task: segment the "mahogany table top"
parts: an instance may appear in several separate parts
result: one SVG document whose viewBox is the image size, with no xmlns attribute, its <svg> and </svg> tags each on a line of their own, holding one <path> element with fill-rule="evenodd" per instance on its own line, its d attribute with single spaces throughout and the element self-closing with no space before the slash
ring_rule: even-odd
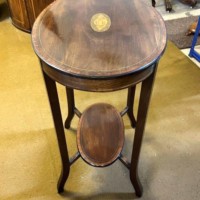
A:
<svg viewBox="0 0 200 200">
<path fill-rule="evenodd" d="M 35 52 L 41 59 L 51 67 L 63 73 L 77 77 L 94 78 L 111 78 L 133 73 L 146 68 L 160 58 L 166 47 L 166 30 L 164 22 L 159 13 L 152 7 L 141 1 L 131 0 L 76 0 L 57 0 L 45 9 L 36 20 L 32 32 L 32 41 Z"/>
</svg>

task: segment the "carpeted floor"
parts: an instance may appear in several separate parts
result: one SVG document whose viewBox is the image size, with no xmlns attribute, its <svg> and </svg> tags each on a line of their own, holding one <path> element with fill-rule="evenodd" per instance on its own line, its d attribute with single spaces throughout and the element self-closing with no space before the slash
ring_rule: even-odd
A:
<svg viewBox="0 0 200 200">
<path fill-rule="evenodd" d="M 188 31 L 188 29 L 193 22 L 198 21 L 198 16 L 190 16 L 188 17 L 177 19 L 165 21 L 166 26 L 167 30 L 167 35 L 169 40 L 173 42 L 178 48 L 182 49 L 186 48 L 190 48 L 192 43 L 192 40 L 194 35 L 192 34 L 188 36 L 186 34 Z M 200 39 L 198 39 L 196 45 L 200 45 Z"/>
<path fill-rule="evenodd" d="M 101 199 L 136 199 L 129 177 L 127 169 L 118 161 L 108 168 L 100 169 L 90 167 L 80 160 L 72 166 L 70 175 L 63 195 L 57 195 L 56 186 L 60 171 L 60 159 L 51 115 L 42 76 L 37 58 L 32 49 L 30 35 L 22 32 L 12 26 L 9 20 L 0 22 L 0 123 L 0 200 L 39 200 L 90 199 L 94 200 Z M 143 200 L 186 200 L 190 199 L 195 200 L 200 199 L 200 119 L 200 69 L 174 46 L 170 41 L 167 49 L 159 65 L 146 128 L 139 165 L 139 173 L 144 189 Z M 75 95 L 77 107 L 82 110 L 93 102 L 109 102 L 120 110 L 125 106 L 127 90 L 123 90 L 115 93 L 89 93 L 76 91 Z M 127 115 L 124 118 L 126 141 L 123 151 L 126 156 L 130 157 L 133 136 L 134 132 L 131 128 Z M 71 129 L 66 132 L 70 156 L 76 151 L 76 130 L 78 119 L 74 118 Z M 65 89 L 58 85 L 63 117 L 67 116 Z"/>
</svg>

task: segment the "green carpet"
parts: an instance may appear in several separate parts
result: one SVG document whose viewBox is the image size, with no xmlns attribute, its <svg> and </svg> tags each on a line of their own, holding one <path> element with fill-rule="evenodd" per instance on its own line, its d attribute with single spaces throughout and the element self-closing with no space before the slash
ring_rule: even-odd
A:
<svg viewBox="0 0 200 200">
<path fill-rule="evenodd" d="M 0 105 L 0 200 L 30 200 L 83 199 L 135 199 L 134 190 L 129 180 L 128 170 L 118 161 L 111 166 L 103 169 L 93 168 L 87 165 L 80 159 L 72 166 L 70 175 L 65 187 L 65 192 L 62 196 L 57 194 L 56 187 L 60 171 L 60 159 L 50 110 L 39 63 L 32 49 L 30 35 L 22 32 L 13 27 L 8 19 L 0 22 Z M 172 199 L 191 200 L 199 200 L 200 196 L 199 190 L 200 172 L 200 102 L 200 70 L 171 43 L 168 43 L 167 50 L 160 62 L 157 75 L 146 127 L 145 135 L 140 159 L 139 172 L 144 189 L 144 196 L 140 199 L 149 200 L 167 200 Z M 75 91 L 76 106 L 82 111 L 89 105 L 96 102 L 109 102 L 120 110 L 125 106 L 127 90 L 110 93 L 90 93 Z M 70 155 L 76 152 L 76 137 L 75 132 L 78 120 L 75 116 L 70 130 L 66 130 L 67 141 Z M 124 120 L 126 136 L 126 141 L 123 151 L 126 156 L 130 158 L 133 135 L 128 118 L 125 115 Z M 67 115 L 65 88 L 58 85 L 63 117 Z"/>
</svg>

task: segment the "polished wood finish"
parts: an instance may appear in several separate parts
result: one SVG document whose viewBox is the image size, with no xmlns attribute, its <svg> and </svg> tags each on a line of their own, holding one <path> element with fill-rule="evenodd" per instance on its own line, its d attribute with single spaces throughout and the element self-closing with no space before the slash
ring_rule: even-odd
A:
<svg viewBox="0 0 200 200">
<path fill-rule="evenodd" d="M 136 122 L 133 112 L 134 102 L 135 93 L 136 85 L 132 86 L 134 87 L 129 87 L 128 90 L 127 106 L 128 109 L 127 112 L 128 115 L 131 123 L 132 128 L 135 128 Z"/>
<path fill-rule="evenodd" d="M 68 116 L 65 122 L 65 128 L 70 128 L 70 125 L 75 113 L 74 111 L 75 107 L 74 94 L 74 90 L 70 88 L 66 88 L 66 91 L 68 103 Z"/>
<path fill-rule="evenodd" d="M 47 63 L 59 71 L 70 75 L 87 78 L 100 78 L 116 77 L 132 73 L 148 67 L 153 62 L 155 58 L 161 55 L 166 44 L 166 36 L 165 24 L 155 9 L 140 2 L 132 0 L 121 0 L 81 1 L 74 3 L 68 0 L 64 1 L 57 1 L 40 15 L 33 29 L 32 38 L 36 53 Z M 92 16 L 100 12 L 106 13 L 110 16 L 111 22 L 111 28 L 104 32 L 96 32 L 91 28 L 90 23 Z M 148 19 L 144 20 L 145 13 L 148 13 Z"/>
<path fill-rule="evenodd" d="M 111 119 L 107 117 L 105 122 L 103 118 L 104 114 L 100 114 L 101 119 L 95 120 L 97 116 L 90 115 L 86 109 L 85 113 L 86 117 L 75 106 L 74 89 L 97 92 L 108 92 L 128 88 L 127 104 L 123 111 L 119 113 L 122 116 L 127 114 L 131 122 L 131 126 L 135 128 L 135 137 L 133 145 L 132 157 L 130 162 L 124 155 L 117 151 L 118 159 L 129 169 L 131 182 L 138 196 L 142 196 L 142 187 L 138 175 L 138 164 L 150 97 L 153 86 L 153 82 L 156 72 L 157 64 L 165 49 L 166 45 L 166 30 L 164 21 L 154 8 L 145 4 L 141 1 L 129 0 L 103 0 L 83 1 L 57 0 L 56 2 L 44 10 L 37 19 L 32 30 L 32 41 L 34 49 L 40 59 L 53 114 L 56 130 L 62 163 L 62 171 L 58 185 L 58 192 L 62 191 L 70 170 L 70 166 L 82 155 L 88 163 L 94 163 L 91 158 L 95 158 L 105 165 L 116 159 L 116 157 L 108 156 L 103 157 L 100 153 L 101 145 L 94 151 L 90 150 L 96 148 L 90 144 L 87 147 L 87 136 L 91 142 L 93 138 L 92 131 L 88 132 L 86 119 L 89 119 L 91 123 L 101 130 L 106 126 L 106 131 L 102 134 L 113 151 L 109 152 L 107 147 L 101 149 L 108 155 L 114 151 L 114 146 L 110 143 L 110 139 L 108 125 L 106 121 Z M 55 86 L 55 81 L 65 86 L 68 100 L 68 116 L 64 127 L 69 128 L 74 114 L 81 118 L 79 133 L 78 132 L 79 151 L 70 159 L 66 156 L 67 152 L 66 144 L 60 140 L 65 138 L 63 124 Z M 136 119 L 133 113 L 134 100 L 136 85 L 142 81 L 142 87 L 140 96 L 138 113 Z M 97 32 L 90 26 L 91 20 L 97 13 L 103 13 L 93 25 L 96 24 L 103 27 L 104 32 Z M 106 19 L 105 16 L 109 16 L 111 24 L 110 27 L 104 27 Z M 118 137 L 119 141 L 115 140 L 116 150 L 120 145 L 121 139 Z M 118 115 L 113 114 L 113 110 L 108 109 L 115 119 Z M 95 106 L 90 110 L 96 114 L 99 111 L 92 110 L 97 107 Z M 95 129 L 95 134 L 99 135 L 98 130 Z M 119 120 L 116 126 L 121 127 Z M 119 132 L 115 129 L 115 131 L 119 137 Z M 148 18 L 143 17 L 148 13 Z"/>
<path fill-rule="evenodd" d="M 46 64 L 44 62 L 43 66 L 43 70 L 54 80 L 64 85 L 66 85 L 70 88 L 72 88 L 80 90 L 98 92 L 104 92 L 113 91 L 130 87 L 143 80 L 146 78 L 153 72 L 154 68 L 151 66 L 140 71 L 136 72 L 133 74 L 128 75 L 115 78 L 105 79 L 91 79 L 81 78 L 62 73 L 55 69 L 50 67 Z"/>
<path fill-rule="evenodd" d="M 26 5 L 28 13 L 29 21 L 29 22 L 31 26 L 32 29 L 34 23 L 36 19 L 43 9 L 47 7 L 50 4 L 56 0 L 26 0 Z"/>
<path fill-rule="evenodd" d="M 33 25 L 35 20 L 44 8 L 54 1 L 55 0 L 7 0 L 7 1 L 9 8 L 12 21 L 13 24 L 18 28 L 24 31 L 29 32 L 31 31 Z"/>
<path fill-rule="evenodd" d="M 70 167 L 70 163 L 68 155 L 67 145 L 63 127 L 63 125 L 61 113 L 58 96 L 56 85 L 57 84 L 44 73 L 43 74 L 49 100 L 53 118 L 54 124 L 56 130 L 58 143 L 61 156 L 62 165 L 62 169 L 58 183 L 57 189 L 58 187 L 58 192 L 63 192 L 64 185 L 69 175 Z"/>
<path fill-rule="evenodd" d="M 154 80 L 157 68 L 157 63 L 155 63 L 154 68 L 154 72 L 146 79 L 142 82 L 142 86 L 140 95 L 138 111 L 137 120 L 133 145 L 131 162 L 130 171 L 130 179 L 135 189 L 137 197 L 138 196 L 142 196 L 142 186 L 139 179 L 138 170 L 138 164 L 139 158 L 144 132 L 147 116 L 148 109 L 150 100 L 151 94 L 153 87 Z"/>
<path fill-rule="evenodd" d="M 93 105 L 86 109 L 80 119 L 78 128 L 77 133 L 77 142 L 78 148 L 82 158 L 88 163 L 93 166 L 100 167 L 104 167 L 113 163 L 119 156 L 122 150 L 124 142 L 124 128 L 122 119 L 118 111 L 112 106 L 108 104 L 103 103 L 99 103 Z"/>
</svg>

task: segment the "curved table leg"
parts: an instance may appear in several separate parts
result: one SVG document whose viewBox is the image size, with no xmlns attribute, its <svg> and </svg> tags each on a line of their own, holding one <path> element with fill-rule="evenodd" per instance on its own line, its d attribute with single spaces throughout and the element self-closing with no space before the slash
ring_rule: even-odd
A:
<svg viewBox="0 0 200 200">
<path fill-rule="evenodd" d="M 56 83 L 49 77 L 43 72 L 43 74 L 45 82 L 49 100 L 53 118 L 55 128 L 57 136 L 58 143 L 61 157 L 62 164 L 62 168 L 57 188 L 58 188 L 58 193 L 63 192 L 65 183 L 69 175 L 70 168 L 70 164 L 68 154 L 67 145 L 64 130 L 62 118 L 61 113 L 58 96 L 56 85 Z"/>
<path fill-rule="evenodd" d="M 127 105 L 128 109 L 127 113 L 129 118 L 130 119 L 132 128 L 135 128 L 136 123 L 135 118 L 133 112 L 134 101 L 135 93 L 136 86 L 135 86 L 128 88 L 128 92 Z"/>
<path fill-rule="evenodd" d="M 141 198 L 143 190 L 139 179 L 138 172 L 138 164 L 141 147 L 143 135 L 145 127 L 146 119 L 152 90 L 153 86 L 154 79 L 156 72 L 157 64 L 155 64 L 155 68 L 153 73 L 146 79 L 142 82 L 142 86 L 141 91 L 139 103 L 138 113 L 136 125 L 135 134 L 133 145 L 131 162 L 130 171 L 130 179 L 132 183 L 134 188 L 135 188 L 136 194 L 139 198 L 140 196 Z"/>
<path fill-rule="evenodd" d="M 68 108 L 68 114 L 67 118 L 65 122 L 65 128 L 68 128 L 66 129 L 70 128 L 70 125 L 75 113 L 74 111 L 75 107 L 74 94 L 74 90 L 70 88 L 68 88 L 66 87 L 67 100 Z"/>
</svg>

